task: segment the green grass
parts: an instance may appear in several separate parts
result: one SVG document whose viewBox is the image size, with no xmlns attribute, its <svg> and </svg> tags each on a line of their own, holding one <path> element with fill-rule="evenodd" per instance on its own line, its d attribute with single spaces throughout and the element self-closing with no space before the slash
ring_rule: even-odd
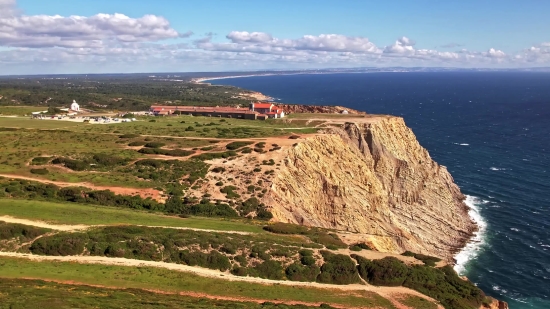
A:
<svg viewBox="0 0 550 309">
<path fill-rule="evenodd" d="M 44 120 L 32 119 L 25 117 L 19 117 L 15 118 L 9 117 L 0 117 L 0 127 L 12 127 L 32 129 L 54 129 L 67 128 L 84 127 L 91 126 L 88 124 L 68 121 L 48 120 Z"/>
<path fill-rule="evenodd" d="M 138 289 L 114 289 L 86 286 L 79 286 L 55 283 L 38 280 L 12 279 L 2 279 L 0 283 L 0 300 L 2 304 L 0 308 L 18 308 L 67 309 L 80 308 L 84 309 L 101 308 L 105 309 L 124 308 L 138 308 L 142 309 L 155 308 L 164 308 L 168 309 L 185 308 L 203 309 L 220 308 L 249 309 L 304 309 L 313 307 L 302 305 L 263 304 L 249 302 L 221 300 L 186 296 L 155 293 Z"/>
<path fill-rule="evenodd" d="M 230 139 L 241 138 L 259 138 L 264 137 L 286 135 L 294 132 L 298 134 L 303 133 L 313 133 L 317 131 L 313 126 L 300 126 L 301 129 L 292 129 L 297 126 L 278 120 L 259 121 L 225 118 L 179 115 L 181 116 L 159 117 L 144 117 L 138 118 L 142 121 L 121 124 L 114 126 L 119 131 L 124 134 L 134 134 L 160 136 L 189 137 L 226 138 Z M 113 131 L 113 125 L 96 125 L 88 127 L 81 127 L 76 130 L 80 132 L 92 132 L 101 133 Z M 193 130 L 185 130 L 191 126 Z M 151 120 L 156 120 L 153 122 L 148 122 Z"/>
<path fill-rule="evenodd" d="M 236 220 L 190 217 L 192 218 L 181 218 L 164 216 L 145 212 L 100 206 L 94 206 L 70 203 L 58 203 L 39 201 L 20 200 L 10 199 L 0 199 L 0 215 L 6 215 L 24 219 L 48 221 L 52 223 L 65 224 L 106 225 L 124 224 L 158 226 L 184 227 L 225 231 L 236 231 L 262 233 L 261 226 L 243 223 Z"/>
<path fill-rule="evenodd" d="M 32 112 L 38 112 L 47 111 L 47 107 L 25 106 L 0 106 L 0 115 L 13 115 L 18 116 L 31 115 Z"/>
<path fill-rule="evenodd" d="M 407 295 L 399 299 L 399 302 L 409 307 L 417 309 L 437 309 L 437 304 L 436 304 L 425 299 L 420 297 L 411 295 Z"/>
<path fill-rule="evenodd" d="M 72 263 L 68 262 L 37 262 L 14 258 L 1 258 L 0 259 L 0 278 L 26 278 L 76 281 L 80 283 L 102 285 L 113 287 L 117 287 L 160 290 L 170 292 L 188 291 L 223 296 L 257 298 L 269 300 L 279 300 L 332 303 L 347 306 L 356 306 L 390 308 L 394 308 L 392 304 L 387 300 L 374 293 L 364 291 L 349 293 L 337 290 L 297 287 L 281 285 L 266 285 L 236 281 L 230 282 L 226 280 L 202 277 L 188 273 L 149 267 L 130 267 Z"/>
</svg>

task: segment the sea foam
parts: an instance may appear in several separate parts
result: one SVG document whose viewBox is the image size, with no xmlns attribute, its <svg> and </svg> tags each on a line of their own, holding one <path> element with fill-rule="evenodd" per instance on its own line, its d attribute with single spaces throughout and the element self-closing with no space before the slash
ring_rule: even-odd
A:
<svg viewBox="0 0 550 309">
<path fill-rule="evenodd" d="M 485 204 L 488 202 L 473 196 L 466 195 L 465 203 L 470 208 L 468 214 L 477 225 L 478 229 L 468 244 L 455 256 L 456 264 L 454 268 L 460 275 L 465 275 L 467 263 L 477 257 L 480 251 L 485 244 L 485 236 L 487 228 L 487 224 L 486 222 L 480 213 L 479 205 Z"/>
</svg>

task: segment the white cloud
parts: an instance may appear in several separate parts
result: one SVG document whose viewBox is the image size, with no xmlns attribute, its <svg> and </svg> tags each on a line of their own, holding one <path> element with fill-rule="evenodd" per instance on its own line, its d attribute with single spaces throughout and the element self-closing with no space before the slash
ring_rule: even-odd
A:
<svg viewBox="0 0 550 309">
<path fill-rule="evenodd" d="M 168 20 L 161 16 L 147 15 L 137 18 L 130 17 L 123 14 L 97 14 L 92 16 L 26 15 L 20 13 L 14 0 L 0 0 L 0 63 L 4 74 L 17 72 L 3 69 L 25 67 L 38 73 L 49 73 L 53 69 L 75 67 L 101 70 L 142 71 L 146 68 L 153 71 L 166 70 L 219 70 L 279 68 L 285 69 L 337 67 L 384 66 L 441 66 L 466 67 L 549 66 L 550 62 L 550 42 L 544 42 L 516 53 L 510 53 L 494 48 L 483 51 L 466 50 L 450 51 L 422 48 L 422 43 L 405 36 L 399 38 L 391 45 L 379 47 L 366 36 L 348 36 L 341 34 L 327 34 L 305 35 L 292 38 L 281 38 L 265 32 L 231 31 L 224 37 L 207 32 L 193 40 L 185 40 L 194 35 L 192 31 L 180 32 L 173 28 Z M 441 48 L 455 48 L 463 45 L 452 43 L 439 46 Z"/>
<path fill-rule="evenodd" d="M 414 41 L 413 41 L 406 37 L 403 37 L 399 39 L 392 45 L 388 46 L 385 47 L 383 52 L 387 54 L 415 55 L 415 50 L 413 46 L 415 45 Z"/>
<path fill-rule="evenodd" d="M 226 37 L 234 43 L 265 43 L 269 42 L 273 40 L 273 37 L 269 34 L 261 32 L 251 32 L 251 33 L 244 31 L 231 31 Z"/>
<path fill-rule="evenodd" d="M 171 27 L 169 21 L 162 17 L 149 14 L 139 18 L 132 18 L 122 14 L 98 14 L 90 17 L 78 16 L 65 17 L 57 15 L 35 15 L 29 16 L 19 14 L 15 8 L 15 0 L 0 0 L 0 46 L 41 48 L 58 46 L 62 47 L 101 47 L 104 43 L 123 42 L 151 42 L 173 38 L 191 36 L 191 32 L 181 34 Z"/>
<path fill-rule="evenodd" d="M 504 58 L 508 56 L 503 52 L 504 51 L 493 49 L 495 48 L 491 48 L 487 51 L 486 55 L 489 57 L 494 58 Z"/>
</svg>

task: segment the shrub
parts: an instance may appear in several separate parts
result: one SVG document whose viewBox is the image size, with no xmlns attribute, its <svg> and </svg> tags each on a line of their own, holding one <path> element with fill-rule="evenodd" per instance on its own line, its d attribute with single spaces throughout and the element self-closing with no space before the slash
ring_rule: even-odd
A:
<svg viewBox="0 0 550 309">
<path fill-rule="evenodd" d="M 147 143 L 146 142 L 140 141 L 135 141 L 130 143 L 127 145 L 133 147 L 138 146 L 143 146 Z"/>
<path fill-rule="evenodd" d="M 310 266 L 311 266 L 316 264 L 316 259 L 312 256 L 302 256 L 300 260 L 300 261 L 303 265 Z"/>
<path fill-rule="evenodd" d="M 408 256 L 413 257 L 423 262 L 425 265 L 435 267 L 436 263 L 441 261 L 441 259 L 436 257 L 426 255 L 422 254 L 418 254 L 410 251 L 406 251 L 401 255 L 406 256 Z"/>
<path fill-rule="evenodd" d="M 88 239 L 87 234 L 79 234 L 75 233 L 69 234 L 60 233 L 52 236 L 41 238 L 32 243 L 29 249 L 33 254 L 56 256 L 78 255 L 83 252 L 85 244 Z"/>
<path fill-rule="evenodd" d="M 298 263 L 294 263 L 289 265 L 285 271 L 285 275 L 289 280 L 294 281 L 310 282 L 315 281 L 317 277 L 320 273 L 320 268 L 317 266 L 304 266 Z"/>
<path fill-rule="evenodd" d="M 31 165 L 43 165 L 48 163 L 51 159 L 50 157 L 36 157 L 31 160 Z"/>
<path fill-rule="evenodd" d="M 263 263 L 259 264 L 255 267 L 254 268 L 260 278 L 275 280 L 279 280 L 283 279 L 283 269 L 280 262 L 272 260 L 265 260 Z"/>
<path fill-rule="evenodd" d="M 205 160 L 210 160 L 224 158 L 224 159 L 232 157 L 237 156 L 237 153 L 234 151 L 225 151 L 227 152 L 209 153 L 205 153 L 198 155 L 194 156 L 193 158 L 204 161 Z"/>
<path fill-rule="evenodd" d="M 148 142 L 150 143 L 146 143 L 144 146 L 148 148 L 160 148 L 165 146 L 165 143 L 157 142 Z"/>
<path fill-rule="evenodd" d="M 40 175 L 44 175 L 49 174 L 49 173 L 48 169 L 44 168 L 40 168 L 42 169 L 32 169 L 31 168 L 30 173 Z"/>
<path fill-rule="evenodd" d="M 253 142 L 247 141 L 234 141 L 236 142 L 232 142 L 226 145 L 226 149 L 231 150 L 236 150 L 245 146 L 247 146 L 253 144 Z"/>
<path fill-rule="evenodd" d="M 337 284 L 348 284 L 357 283 L 361 282 L 357 270 L 355 262 L 347 255 L 337 254 L 325 254 L 325 262 L 321 268 L 321 272 L 317 278 L 317 281 L 322 283 Z"/>
<path fill-rule="evenodd" d="M 402 286 L 408 287 L 433 298 L 441 302 L 444 307 L 450 309 L 456 309 L 479 308 L 485 298 L 484 293 L 471 282 L 460 278 L 450 265 L 442 268 L 436 268 L 416 265 L 410 268 L 409 275 Z"/>
<path fill-rule="evenodd" d="M 308 228 L 303 226 L 285 223 L 281 223 L 279 222 L 266 226 L 264 226 L 263 229 L 270 232 L 280 234 L 307 234 L 308 232 Z"/>
<path fill-rule="evenodd" d="M 156 120 L 155 119 L 152 119 L 148 121 L 150 122 L 153 123 L 151 122 L 156 122 Z"/>
<path fill-rule="evenodd" d="M 181 149 L 177 149 L 169 150 L 171 149 L 150 148 L 143 148 L 137 151 L 140 153 L 145 154 L 153 154 L 169 156 L 180 157 L 188 156 L 195 153 L 194 152 L 194 151 L 185 150 Z"/>
<path fill-rule="evenodd" d="M 216 167 L 212 169 L 211 172 L 218 173 L 222 173 L 226 171 L 227 170 L 223 167 Z"/>
<path fill-rule="evenodd" d="M 297 135 L 296 135 L 292 135 L 288 138 L 291 139 L 297 139 L 301 137 Z"/>
<path fill-rule="evenodd" d="M 32 227 L 19 224 L 3 223 L 5 222 L 0 221 L 0 240 L 9 240 L 15 238 L 19 238 L 24 241 L 31 240 L 37 237 L 46 233 L 48 231 L 45 229 Z"/>
<path fill-rule="evenodd" d="M 359 266 L 358 267 L 360 275 L 368 282 L 374 285 L 385 286 L 401 286 L 407 277 L 409 269 L 403 262 L 393 257 L 387 257 L 382 259 L 370 261 L 356 255 L 352 255 L 358 262 Z"/>
</svg>

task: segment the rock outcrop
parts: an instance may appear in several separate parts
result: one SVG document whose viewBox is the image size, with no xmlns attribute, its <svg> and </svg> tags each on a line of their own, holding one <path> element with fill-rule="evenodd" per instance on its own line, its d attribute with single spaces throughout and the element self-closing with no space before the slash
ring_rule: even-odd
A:
<svg viewBox="0 0 550 309">
<path fill-rule="evenodd" d="M 420 146 L 415 136 L 401 118 L 381 116 L 368 119 L 361 123 L 347 123 L 340 128 L 334 128 L 323 134 L 308 138 L 289 149 L 280 170 L 274 178 L 270 189 L 262 201 L 270 207 L 275 219 L 279 221 L 348 231 L 362 234 L 381 251 L 400 252 L 407 250 L 441 257 L 451 262 L 453 255 L 464 246 L 476 228 L 469 216 L 467 206 L 463 203 L 464 197 L 445 167 L 433 162 L 426 149 Z"/>
</svg>

